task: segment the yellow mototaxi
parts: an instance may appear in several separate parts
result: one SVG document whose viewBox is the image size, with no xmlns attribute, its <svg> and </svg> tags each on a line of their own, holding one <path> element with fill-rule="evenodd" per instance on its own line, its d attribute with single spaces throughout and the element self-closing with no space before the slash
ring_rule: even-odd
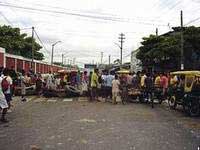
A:
<svg viewBox="0 0 200 150">
<path fill-rule="evenodd" d="M 168 101 L 170 108 L 176 109 L 177 105 L 182 105 L 185 112 L 191 116 L 198 116 L 200 113 L 200 71 L 175 71 L 177 72 L 172 72 L 170 73 L 170 77 L 169 96 Z"/>
</svg>

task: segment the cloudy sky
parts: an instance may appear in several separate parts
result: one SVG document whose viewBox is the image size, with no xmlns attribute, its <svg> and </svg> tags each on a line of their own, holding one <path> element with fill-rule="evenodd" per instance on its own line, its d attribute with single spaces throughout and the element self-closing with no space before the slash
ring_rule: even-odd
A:
<svg viewBox="0 0 200 150">
<path fill-rule="evenodd" d="M 120 57 L 120 52 L 119 47 L 114 43 L 119 43 L 118 37 L 120 33 L 124 33 L 126 38 L 124 44 L 123 57 L 125 62 L 130 61 L 130 53 L 139 47 L 143 37 L 154 33 L 157 27 L 160 35 L 171 30 L 171 27 L 180 25 L 180 11 L 183 10 L 184 16 L 184 25 L 194 25 L 199 26 L 200 20 L 200 0 L 58 0 L 0 0 L 0 25 L 6 24 L 23 29 L 22 31 L 30 35 L 32 31 L 28 28 L 34 27 L 45 47 L 41 50 L 45 55 L 45 60 L 50 62 L 51 49 L 51 45 L 57 41 L 62 41 L 62 43 L 57 44 L 55 47 L 55 61 L 61 61 L 61 55 L 64 54 L 66 62 L 75 58 L 75 62 L 82 67 L 84 63 L 100 63 L 101 52 L 103 52 L 103 62 L 108 64 L 108 56 L 111 55 L 112 62 Z"/>
</svg>

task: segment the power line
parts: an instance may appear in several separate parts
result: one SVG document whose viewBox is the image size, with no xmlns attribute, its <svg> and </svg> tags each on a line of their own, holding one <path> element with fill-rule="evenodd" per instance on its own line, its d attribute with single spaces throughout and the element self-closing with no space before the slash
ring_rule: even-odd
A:
<svg viewBox="0 0 200 150">
<path fill-rule="evenodd" d="M 10 21 L 9 20 L 1 11 L 0 14 L 7 22 L 8 23 L 12 26 L 13 26 L 12 22 Z"/>
<path fill-rule="evenodd" d="M 14 5 L 7 3 L 9 4 L 6 4 L 0 3 L 0 6 L 2 6 L 16 8 L 20 9 L 29 10 L 43 12 L 58 14 L 61 14 L 73 16 L 81 17 L 93 19 L 97 19 L 109 21 L 120 22 L 127 22 L 132 23 L 130 22 L 146 25 L 151 25 L 155 26 L 156 24 L 150 23 L 149 22 L 135 21 L 131 19 L 125 18 L 114 17 L 106 16 L 100 16 L 90 15 L 78 13 L 74 13 L 63 11 L 47 10 L 36 8 L 26 7 Z M 158 24 L 156 25 L 159 26 L 166 26 L 168 25 L 162 24 Z"/>
<path fill-rule="evenodd" d="M 40 6 L 41 8 L 41 6 L 49 8 L 58 9 L 60 9 L 68 11 L 73 11 L 85 13 L 95 14 L 102 15 L 107 15 L 116 16 L 118 15 L 105 13 L 100 12 L 90 11 L 76 10 L 68 9 L 61 7 L 54 6 L 41 4 L 42 3 L 29 3 L 22 1 L 20 1 L 24 3 L 22 4 L 27 3 L 25 4 L 30 4 L 32 6 L 36 5 L 34 6 Z M 21 0 L 17 0 L 19 1 Z M 7 4 L 9 4 L 8 2 Z"/>
<path fill-rule="evenodd" d="M 200 17 L 197 18 L 192 20 L 185 24 L 184 26 L 186 26 L 199 20 L 200 20 Z"/>
<path fill-rule="evenodd" d="M 34 31 L 39 41 L 42 45 L 46 52 L 50 55 L 50 53 L 47 49 L 42 41 L 35 30 Z"/>
<path fill-rule="evenodd" d="M 166 7 L 167 10 L 163 11 L 162 14 L 158 16 L 158 18 L 162 17 L 164 13 L 165 15 L 170 13 L 170 11 L 171 11 L 177 6 L 181 3 L 182 3 L 182 0 L 179 0 L 179 1 L 175 3 L 175 4 L 170 7 Z"/>
</svg>

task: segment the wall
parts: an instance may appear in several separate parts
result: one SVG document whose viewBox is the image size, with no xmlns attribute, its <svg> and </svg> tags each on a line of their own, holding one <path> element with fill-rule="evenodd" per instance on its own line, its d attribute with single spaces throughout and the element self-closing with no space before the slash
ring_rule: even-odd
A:
<svg viewBox="0 0 200 150">
<path fill-rule="evenodd" d="M 22 69 L 26 71 L 24 72 L 28 72 L 31 68 L 31 64 L 32 60 L 30 59 L 25 58 L 21 56 L 14 55 L 6 53 L 5 54 L 5 49 L 0 47 L 0 67 L 3 66 L 10 69 L 13 67 L 16 71 L 20 71 Z M 47 73 L 52 70 L 51 69 L 51 67 L 54 73 L 55 73 L 59 70 L 63 69 L 67 69 L 66 68 L 59 66 L 55 65 L 54 64 L 52 68 L 50 64 L 42 61 L 34 60 L 33 67 L 35 72 L 37 73 L 39 72 L 45 74 L 43 73 Z"/>
</svg>

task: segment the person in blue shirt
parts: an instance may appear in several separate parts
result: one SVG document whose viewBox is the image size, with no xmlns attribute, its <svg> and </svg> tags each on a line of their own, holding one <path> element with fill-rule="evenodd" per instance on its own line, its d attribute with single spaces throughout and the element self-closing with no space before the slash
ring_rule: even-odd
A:
<svg viewBox="0 0 200 150">
<path fill-rule="evenodd" d="M 106 98 L 109 98 L 107 97 L 112 98 L 112 81 L 114 80 L 114 76 L 113 75 L 109 73 L 110 74 L 106 75 L 105 79 L 105 83 L 106 93 L 105 94 Z"/>
</svg>

